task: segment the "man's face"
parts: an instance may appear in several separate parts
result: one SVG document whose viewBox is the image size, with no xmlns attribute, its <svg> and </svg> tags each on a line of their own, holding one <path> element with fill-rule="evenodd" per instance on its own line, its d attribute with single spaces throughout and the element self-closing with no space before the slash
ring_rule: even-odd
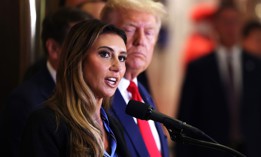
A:
<svg viewBox="0 0 261 157">
<path fill-rule="evenodd" d="M 243 45 L 246 50 L 250 51 L 250 53 L 254 53 L 253 54 L 258 56 L 261 57 L 261 30 L 259 29 L 256 29 L 252 30 L 249 34 L 243 41 Z"/>
<path fill-rule="evenodd" d="M 144 12 L 140 12 L 132 10 L 117 10 L 112 14 L 112 18 L 115 20 L 111 23 L 124 30 L 127 36 L 127 51 L 128 55 L 126 63 L 126 75 L 131 75 L 131 78 L 137 77 L 140 73 L 144 71 L 148 66 L 150 64 L 154 49 L 155 43 L 156 43 L 159 30 L 159 26 L 154 15 Z"/>
<path fill-rule="evenodd" d="M 240 16 L 239 12 L 233 9 L 228 8 L 226 9 L 220 13 L 215 21 L 215 26 L 221 43 L 226 46 L 232 46 L 238 42 L 240 35 L 241 27 L 241 23 Z"/>
</svg>

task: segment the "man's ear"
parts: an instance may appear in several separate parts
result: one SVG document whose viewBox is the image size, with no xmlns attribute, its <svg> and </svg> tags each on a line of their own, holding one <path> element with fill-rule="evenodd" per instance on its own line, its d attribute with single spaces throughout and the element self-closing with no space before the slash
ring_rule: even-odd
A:
<svg viewBox="0 0 261 157">
<path fill-rule="evenodd" d="M 56 41 L 53 39 L 49 38 L 49 40 L 48 38 L 45 44 L 47 45 L 45 45 L 48 52 L 47 51 L 48 55 L 48 59 L 52 61 L 57 61 L 59 58 L 60 53 L 61 49 L 61 45 Z"/>
<path fill-rule="evenodd" d="M 59 62 L 61 50 L 61 46 L 58 42 L 53 39 L 49 38 L 49 40 L 48 38 L 45 44 L 47 45 L 45 45 L 48 52 L 47 51 L 48 55 L 48 60 L 54 69 L 57 70 Z"/>
</svg>

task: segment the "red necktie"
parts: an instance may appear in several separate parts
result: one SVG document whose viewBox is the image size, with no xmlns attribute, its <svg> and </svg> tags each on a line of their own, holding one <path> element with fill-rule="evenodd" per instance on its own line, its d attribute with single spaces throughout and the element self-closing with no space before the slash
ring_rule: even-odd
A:
<svg viewBox="0 0 261 157">
<path fill-rule="evenodd" d="M 156 145 L 156 143 L 152 134 L 148 121 L 137 119 L 137 123 L 144 141 L 148 151 L 150 155 L 150 157 L 161 157 L 161 154 Z M 132 95 L 132 99 L 138 101 L 142 102 L 142 98 L 136 85 L 133 81 L 130 81 L 130 84 L 128 88 L 127 89 Z"/>
</svg>

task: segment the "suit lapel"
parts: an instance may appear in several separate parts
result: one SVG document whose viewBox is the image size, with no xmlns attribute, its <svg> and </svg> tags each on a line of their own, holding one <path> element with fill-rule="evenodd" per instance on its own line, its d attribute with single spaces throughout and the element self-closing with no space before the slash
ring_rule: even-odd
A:
<svg viewBox="0 0 261 157">
<path fill-rule="evenodd" d="M 113 114 L 116 115 L 117 119 L 119 119 L 119 120 L 123 126 L 124 130 L 125 130 L 126 134 L 132 143 L 133 147 L 135 147 L 135 148 L 139 154 L 139 156 L 149 156 L 148 152 L 146 151 L 146 147 L 142 139 L 142 137 L 136 124 L 133 119 L 134 118 L 130 116 L 125 113 L 126 105 L 126 104 L 118 89 L 117 89 L 113 98 L 112 109 Z M 136 138 L 133 138 L 134 137 Z"/>
<path fill-rule="evenodd" d="M 209 77 L 208 79 L 212 81 L 208 83 L 210 83 L 212 87 L 212 89 L 216 95 L 219 95 L 219 99 L 222 100 L 223 103 L 220 104 L 224 110 L 224 113 L 227 113 L 229 110 L 227 102 L 227 96 L 226 91 L 227 93 L 227 88 L 224 81 L 225 81 L 222 76 L 224 76 L 223 75 L 220 68 L 219 63 L 220 65 L 219 60 L 217 54 L 217 52 L 213 52 L 209 57 L 210 57 L 208 61 L 211 62 L 206 65 L 209 65 L 208 70 L 206 74 L 207 75 L 209 75 Z"/>
<path fill-rule="evenodd" d="M 214 85 L 216 85 L 223 88 L 219 88 L 222 90 L 224 89 L 224 82 L 223 82 L 221 70 L 219 65 L 219 61 L 217 57 L 217 54 L 216 53 L 212 53 L 210 56 L 209 62 L 210 62 L 209 66 L 211 67 L 208 69 L 213 69 L 212 73 L 210 70 L 209 72 L 211 73 L 206 75 L 214 76 L 211 78 L 214 78 Z"/>
</svg>

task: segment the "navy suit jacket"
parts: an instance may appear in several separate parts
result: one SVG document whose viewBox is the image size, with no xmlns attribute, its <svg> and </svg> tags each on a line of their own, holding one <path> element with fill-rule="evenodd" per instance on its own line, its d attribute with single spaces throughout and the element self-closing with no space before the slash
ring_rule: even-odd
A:
<svg viewBox="0 0 261 157">
<path fill-rule="evenodd" d="M 118 119 L 121 124 L 124 131 L 124 135 L 127 145 L 127 147 L 132 157 L 148 157 L 149 155 L 148 151 L 147 150 L 138 127 L 133 118 L 125 113 L 126 104 L 119 90 L 117 89 L 113 98 L 112 105 L 110 112 L 116 119 Z M 160 138 L 161 146 L 161 151 L 162 157 L 169 157 L 167 139 L 167 137 L 165 136 L 160 123 L 155 123 L 155 124 Z M 155 109 L 155 105 L 151 97 L 144 87 L 139 82 L 139 90 L 143 99 L 146 103 L 152 105 Z"/>
<path fill-rule="evenodd" d="M 222 81 L 215 52 L 213 52 L 191 63 L 188 67 L 182 90 L 180 104 L 179 119 L 197 127 L 209 135 L 222 144 L 229 146 L 229 112 L 226 94 Z M 246 51 L 241 54 L 242 90 L 240 108 L 240 121 L 241 129 L 245 144 L 245 152 L 248 157 L 256 157 L 261 156 L 261 144 L 260 146 L 261 137 L 261 64 L 260 60 L 250 55 Z M 183 145 L 177 144 L 177 157 L 217 157 L 228 157 L 231 155 L 214 150 L 192 146 L 188 148 Z"/>
<path fill-rule="evenodd" d="M 1 138 L 0 142 L 2 147 L 1 148 L 7 156 L 19 156 L 21 136 L 27 119 L 31 113 L 33 111 L 37 108 L 52 94 L 55 84 L 46 66 L 42 66 L 44 67 L 36 73 L 29 79 L 24 82 L 17 88 L 13 92 L 10 96 L 6 105 L 3 111 L 3 121 L 0 127 L 2 133 L 1 134 Z"/>
</svg>

